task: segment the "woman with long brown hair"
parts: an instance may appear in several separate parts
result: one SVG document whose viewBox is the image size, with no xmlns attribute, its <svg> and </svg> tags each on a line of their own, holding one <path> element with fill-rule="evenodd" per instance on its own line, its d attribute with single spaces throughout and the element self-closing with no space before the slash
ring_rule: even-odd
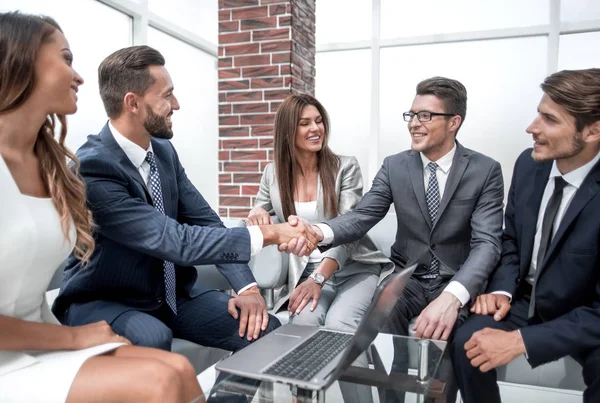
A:
<svg viewBox="0 0 600 403">
<path fill-rule="evenodd" d="M 77 158 L 64 146 L 67 129 L 65 115 L 76 113 L 77 91 L 83 80 L 72 68 L 73 55 L 59 26 L 52 18 L 15 13 L 0 13 L 0 238 L 0 402 L 103 402 L 107 401 L 188 402 L 202 394 L 192 366 L 185 357 L 153 349 L 131 346 L 128 340 L 113 333 L 106 321 L 77 327 L 61 326 L 49 309 L 44 293 L 56 269 L 72 250 L 84 263 L 94 250 L 92 217 L 86 206 L 84 185 L 77 175 Z M 54 136 L 57 121 L 61 123 L 58 139 Z M 71 160 L 74 169 L 70 170 L 66 162 Z"/>
<path fill-rule="evenodd" d="M 284 223 L 290 215 L 297 215 L 311 222 L 321 222 L 352 210 L 362 196 L 362 174 L 356 158 L 334 154 L 328 145 L 330 126 L 327 112 L 318 100 L 308 94 L 290 95 L 279 107 L 276 113 L 274 127 L 274 162 L 265 168 L 255 204 L 247 219 L 247 225 L 270 224 L 272 215 Z M 380 252 L 367 236 L 363 240 L 332 248 L 322 253 L 316 248 L 310 256 L 301 257 L 289 255 L 288 281 L 275 304 L 276 312 L 287 303 L 291 323 L 320 326 L 343 331 L 355 331 L 372 298 L 382 271 L 393 268 L 393 264 Z"/>
</svg>

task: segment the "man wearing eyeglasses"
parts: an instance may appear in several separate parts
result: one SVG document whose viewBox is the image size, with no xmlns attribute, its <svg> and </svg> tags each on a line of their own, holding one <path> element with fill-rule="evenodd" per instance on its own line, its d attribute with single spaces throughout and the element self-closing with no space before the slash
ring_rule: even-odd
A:
<svg viewBox="0 0 600 403">
<path fill-rule="evenodd" d="M 391 259 L 400 268 L 418 262 L 419 266 L 404 291 L 404 297 L 397 304 L 390 318 L 387 331 L 407 336 L 410 320 L 417 317 L 414 328 L 417 337 L 448 340 L 457 321 L 467 317 L 467 305 L 477 297 L 500 257 L 503 214 L 503 180 L 500 164 L 489 157 L 468 149 L 456 141 L 456 136 L 465 118 L 467 95 L 465 87 L 458 81 L 441 77 L 434 77 L 418 83 L 411 110 L 403 114 L 412 140 L 412 149 L 387 157 L 373 182 L 372 187 L 353 211 L 316 226 L 322 244 L 340 245 L 360 239 L 387 214 L 392 202 L 397 216 L 397 230 L 395 242 L 391 248 Z M 404 359 L 396 357 L 395 363 L 402 367 L 407 365 Z"/>
</svg>

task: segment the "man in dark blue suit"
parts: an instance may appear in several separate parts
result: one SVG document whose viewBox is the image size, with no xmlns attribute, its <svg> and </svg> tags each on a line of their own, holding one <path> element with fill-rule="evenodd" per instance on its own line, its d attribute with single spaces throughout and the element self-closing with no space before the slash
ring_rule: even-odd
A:
<svg viewBox="0 0 600 403">
<path fill-rule="evenodd" d="M 120 50 L 107 57 L 99 67 L 100 93 L 110 121 L 98 135 L 91 135 L 77 153 L 80 163 L 80 173 L 85 181 L 88 201 L 96 225 L 95 232 L 96 249 L 87 266 L 73 256 L 69 258 L 61 291 L 54 304 L 53 311 L 62 322 L 69 325 L 81 325 L 105 319 L 115 331 L 138 345 L 170 350 L 173 336 L 205 345 L 235 351 L 281 324 L 275 317 L 270 317 L 247 263 L 263 246 L 303 238 L 306 255 L 314 246 L 314 233 L 285 225 L 225 229 L 217 215 L 189 180 L 169 139 L 173 137 L 171 115 L 180 108 L 162 55 L 148 46 L 135 46 Z M 237 293 L 235 297 L 196 284 L 197 272 L 193 265 L 215 263 Z"/>
<path fill-rule="evenodd" d="M 533 136 L 534 147 L 521 154 L 515 165 L 505 216 L 505 228 L 501 262 L 490 279 L 486 294 L 480 295 L 471 309 L 475 314 L 457 332 L 451 350 L 452 358 L 464 403 L 501 402 L 494 369 L 523 354 L 533 367 L 570 355 L 582 364 L 585 384 L 584 403 L 600 402 L 600 209 L 600 68 L 575 71 L 562 71 L 547 77 L 541 86 L 544 94 L 538 108 L 538 115 L 526 131 Z"/>
</svg>

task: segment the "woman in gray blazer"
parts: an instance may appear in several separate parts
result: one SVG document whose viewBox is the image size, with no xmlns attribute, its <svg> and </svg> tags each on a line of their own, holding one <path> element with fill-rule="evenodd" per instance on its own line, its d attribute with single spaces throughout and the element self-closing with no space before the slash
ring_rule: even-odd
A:
<svg viewBox="0 0 600 403">
<path fill-rule="evenodd" d="M 268 165 L 265 169 L 255 204 L 247 219 L 247 225 L 269 224 L 275 215 L 280 222 L 285 222 L 290 214 L 298 215 L 312 222 L 321 222 L 352 210 L 362 196 L 362 174 L 356 157 L 336 156 L 328 146 L 330 124 L 326 110 L 313 96 L 303 94 L 289 96 L 279 107 L 275 117 L 274 132 L 274 163 Z M 382 271 L 386 272 L 394 266 L 367 236 L 358 241 L 321 252 L 317 249 L 309 256 L 300 257 L 289 255 L 288 278 L 287 284 L 279 294 L 274 308 L 277 312 L 287 303 L 291 322 L 296 324 L 315 325 L 343 331 L 355 331 L 372 298 Z"/>
</svg>

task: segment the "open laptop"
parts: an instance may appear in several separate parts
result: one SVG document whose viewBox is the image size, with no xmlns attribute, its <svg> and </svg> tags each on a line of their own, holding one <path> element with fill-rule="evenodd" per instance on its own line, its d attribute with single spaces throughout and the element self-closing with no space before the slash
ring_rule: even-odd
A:
<svg viewBox="0 0 600 403">
<path fill-rule="evenodd" d="M 341 332 L 310 326 L 287 324 L 262 337 L 250 345 L 219 362 L 216 366 L 217 370 L 254 379 L 287 384 L 310 390 L 322 390 L 335 381 L 341 374 L 360 354 L 364 352 L 376 337 L 381 327 L 385 323 L 417 265 L 416 264 L 396 273 L 389 275 L 378 287 L 369 308 L 363 317 L 355 334 Z"/>
</svg>

